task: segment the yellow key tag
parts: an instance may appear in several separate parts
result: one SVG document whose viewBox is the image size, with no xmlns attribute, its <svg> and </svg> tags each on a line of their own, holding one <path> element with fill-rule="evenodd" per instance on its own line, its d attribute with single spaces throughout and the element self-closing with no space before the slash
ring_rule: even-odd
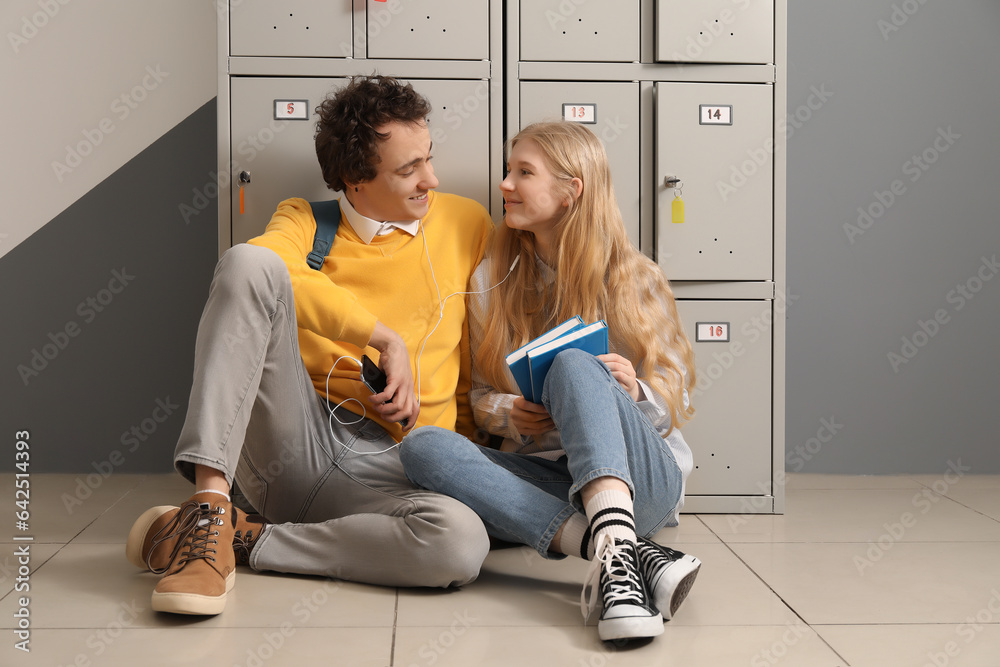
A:
<svg viewBox="0 0 1000 667">
<path fill-rule="evenodd" d="M 676 196 L 672 202 L 671 209 L 672 219 L 672 223 L 680 224 L 685 222 L 685 208 L 684 203 L 680 196 Z"/>
</svg>

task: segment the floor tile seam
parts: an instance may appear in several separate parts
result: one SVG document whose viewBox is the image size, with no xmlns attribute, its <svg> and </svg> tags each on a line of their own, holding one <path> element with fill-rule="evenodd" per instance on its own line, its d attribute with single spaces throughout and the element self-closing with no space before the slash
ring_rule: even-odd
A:
<svg viewBox="0 0 1000 667">
<path fill-rule="evenodd" d="M 116 499 L 112 501 L 101 510 L 93 519 L 88 522 L 78 531 L 67 540 L 66 544 L 72 543 L 78 537 L 102 518 L 106 514 L 112 510 L 117 504 L 121 502 L 141 485 L 142 480 L 147 476 L 143 475 L 137 479 L 135 485 L 128 488 Z M 118 544 L 116 541 L 110 544 Z"/>
<path fill-rule="evenodd" d="M 848 667 L 850 667 L 850 662 L 842 655 L 821 635 L 816 630 L 812 629 L 812 624 L 806 621 L 800 613 L 781 595 L 747 562 L 738 554 L 737 554 L 728 543 L 722 542 L 726 547 L 740 563 L 741 563 L 790 611 L 801 624 L 811 629 L 819 640 L 844 663 Z"/>
<path fill-rule="evenodd" d="M 395 658 L 395 654 L 397 633 L 399 610 L 399 605 L 400 593 L 399 588 L 395 588 L 394 605 L 394 609 L 390 647 L 390 652 L 389 667 L 393 667 Z"/>
<path fill-rule="evenodd" d="M 949 500 L 971 511 L 997 523 L 1000 523 L 1000 518 L 992 516 L 963 502 L 949 496 L 944 496 Z"/>
<path fill-rule="evenodd" d="M 965 505 L 950 495 L 949 492 L 953 487 L 960 491 L 964 490 L 969 491 L 985 490 L 986 491 L 995 490 L 994 487 L 986 486 L 979 486 L 967 487 L 961 485 L 962 478 L 960 477 L 958 481 L 948 484 L 948 488 L 942 492 L 934 488 L 933 483 L 929 484 L 915 480 L 913 480 L 924 489 L 929 490 L 939 496 L 947 498 L 957 503 Z M 997 475 L 998 483 L 1000 485 L 1000 475 Z M 941 477 L 935 480 L 935 482 L 940 481 Z"/>
<path fill-rule="evenodd" d="M 31 566 L 30 575 L 32 579 L 34 578 L 36 573 L 43 568 L 47 564 L 59 553 L 66 547 L 68 543 L 45 543 L 48 544 L 61 544 L 61 546 L 40 564 L 36 566 Z M 0 596 L 0 605 L 11 594 L 18 592 L 15 585 L 10 591 Z M 28 544 L 36 544 L 34 543 L 26 543 Z M 21 544 L 26 544 L 24 543 L 18 543 Z"/>
</svg>

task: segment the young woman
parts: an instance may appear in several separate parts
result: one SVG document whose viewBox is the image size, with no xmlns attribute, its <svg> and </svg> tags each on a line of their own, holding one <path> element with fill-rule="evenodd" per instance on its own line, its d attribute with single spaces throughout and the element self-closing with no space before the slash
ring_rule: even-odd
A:
<svg viewBox="0 0 1000 667">
<path fill-rule="evenodd" d="M 417 429 L 402 442 L 401 457 L 407 474 L 417 485 L 453 496 L 479 513 L 492 537 L 533 546 L 543 557 L 579 556 L 594 561 L 581 600 L 588 617 L 598 599 L 584 600 L 588 589 L 597 583 L 604 604 L 597 630 L 603 640 L 656 636 L 684 599 L 701 565 L 697 559 L 646 540 L 666 525 L 676 525 L 686 478 L 692 467 L 691 452 L 677 427 L 693 414 L 686 391 L 694 382 L 692 348 L 680 327 L 672 291 L 658 266 L 630 245 L 615 197 L 605 151 L 599 139 L 581 124 L 559 122 L 530 125 L 511 140 L 507 175 L 500 187 L 505 200 L 505 223 L 494 236 L 492 248 L 472 279 L 469 322 L 473 372 L 470 400 L 480 430 L 504 438 L 500 450 L 481 447 L 454 433 L 431 427 Z M 520 396 L 504 356 L 558 324 L 578 314 L 587 324 L 603 318 L 608 326 L 611 353 L 596 357 L 578 350 L 565 350 L 555 357 L 538 405 Z"/>
</svg>

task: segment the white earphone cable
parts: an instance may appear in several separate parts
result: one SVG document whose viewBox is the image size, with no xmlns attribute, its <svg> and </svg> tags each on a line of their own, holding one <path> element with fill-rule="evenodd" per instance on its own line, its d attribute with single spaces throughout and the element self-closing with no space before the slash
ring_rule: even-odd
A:
<svg viewBox="0 0 1000 667">
<path fill-rule="evenodd" d="M 400 443 L 396 443 L 385 449 L 374 452 L 359 452 L 339 440 L 334 433 L 333 422 L 334 418 L 343 426 L 349 426 L 359 423 L 366 418 L 367 410 L 362 402 L 354 398 L 347 398 L 331 408 L 329 386 L 331 376 L 338 363 L 345 358 L 351 359 L 361 367 L 361 361 L 346 354 L 338 358 L 331 367 L 326 380 L 326 403 L 329 414 L 328 426 L 332 437 L 337 443 L 358 455 L 371 455 L 384 453 L 398 447 Z M 421 221 L 418 221 L 418 228 L 422 238 L 424 248 L 439 304 L 439 319 L 423 339 L 416 361 L 416 395 L 419 407 L 421 396 L 420 360 L 427 342 L 439 326 L 444 316 L 444 308 L 447 300 L 456 295 L 484 294 L 498 287 L 506 281 L 512 273 L 519 261 L 520 256 L 515 257 L 505 277 L 499 282 L 486 290 L 455 292 L 441 300 L 440 289 L 436 279 Z M 362 413 L 356 421 L 345 422 L 335 415 L 335 410 L 350 401 L 358 402 L 362 409 Z"/>
</svg>

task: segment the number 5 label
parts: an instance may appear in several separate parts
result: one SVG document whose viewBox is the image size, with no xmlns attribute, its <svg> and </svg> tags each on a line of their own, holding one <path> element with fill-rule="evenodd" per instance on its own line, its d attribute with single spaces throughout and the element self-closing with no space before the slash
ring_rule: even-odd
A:
<svg viewBox="0 0 1000 667">
<path fill-rule="evenodd" d="M 703 125 L 733 125 L 733 109 L 732 105 L 699 105 L 699 123 Z"/>
<path fill-rule="evenodd" d="M 284 100 L 274 99 L 274 120 L 308 120 L 309 116 L 309 108 L 308 100 Z"/>
</svg>

